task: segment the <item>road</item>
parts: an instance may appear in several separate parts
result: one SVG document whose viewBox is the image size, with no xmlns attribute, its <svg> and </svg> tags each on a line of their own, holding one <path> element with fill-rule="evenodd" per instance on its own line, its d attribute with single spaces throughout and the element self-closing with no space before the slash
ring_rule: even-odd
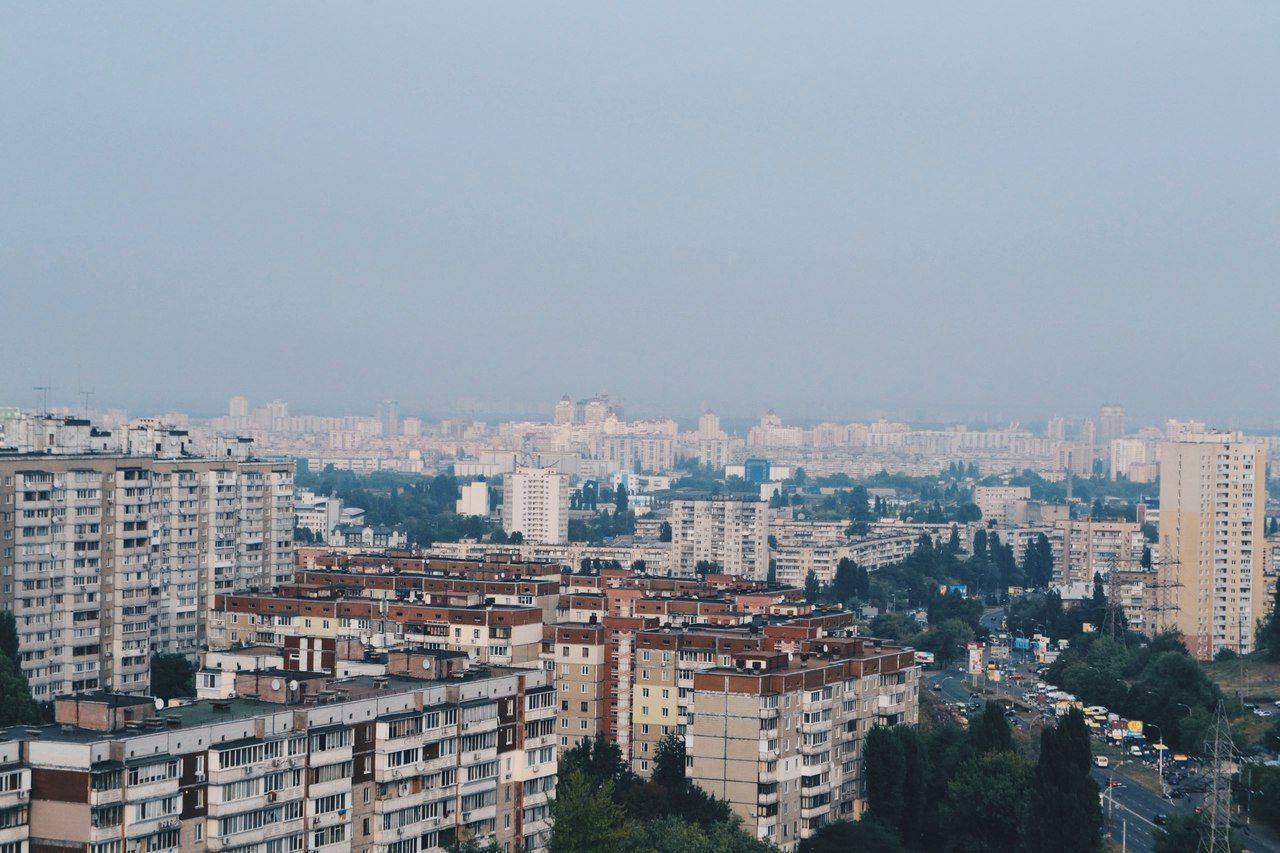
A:
<svg viewBox="0 0 1280 853">
<path fill-rule="evenodd" d="M 1122 762 L 1109 769 L 1093 768 L 1092 774 L 1103 793 L 1104 829 L 1119 844 L 1123 839 L 1126 850 L 1138 853 L 1151 853 L 1154 847 L 1155 815 L 1191 811 L 1200 804 L 1201 796 L 1190 796 L 1174 800 L 1166 799 L 1130 778 Z M 970 676 L 960 669 L 926 671 L 925 678 L 933 695 L 949 703 L 969 701 L 974 690 Z M 1280 852 L 1280 839 L 1268 829 L 1256 826 L 1243 837 L 1248 850 Z M 1025 690 L 1015 682 L 1001 682 L 997 692 L 989 687 L 986 694 L 990 699 L 1002 694 L 1024 700 Z M 1003 611 L 998 609 L 986 612 L 981 619 L 981 625 L 996 633 Z M 1040 722 L 1034 713 L 1021 712 L 1017 718 L 1018 725 L 1024 729 Z M 1108 790 L 1108 782 L 1112 777 L 1121 781 L 1119 785 Z M 941 690 L 932 690 L 937 684 Z M 981 685 L 976 692 L 982 693 Z"/>
</svg>

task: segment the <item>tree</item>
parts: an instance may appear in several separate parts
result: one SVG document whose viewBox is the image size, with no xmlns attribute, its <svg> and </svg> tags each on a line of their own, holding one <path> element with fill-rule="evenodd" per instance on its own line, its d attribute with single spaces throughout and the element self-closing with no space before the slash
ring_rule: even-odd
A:
<svg viewBox="0 0 1280 853">
<path fill-rule="evenodd" d="M 1030 775 L 1025 760 L 1014 751 L 1002 750 L 973 758 L 961 764 L 947 789 L 947 798 L 942 808 L 944 824 L 951 828 L 950 849 L 967 853 L 985 853 L 989 851 L 1015 851 L 1020 849 L 1026 823 L 1026 790 Z"/>
<path fill-rule="evenodd" d="M 195 678 L 196 666 L 182 654 L 154 654 L 151 659 L 151 691 L 154 696 L 165 700 L 195 696 Z"/>
<path fill-rule="evenodd" d="M 519 531 L 513 531 L 509 537 L 509 542 L 512 544 L 522 544 L 524 540 L 523 532 Z"/>
<path fill-rule="evenodd" d="M 644 835 L 641 845 L 645 853 L 768 853 L 776 849 L 767 843 L 750 837 L 739 828 L 740 820 L 724 821 L 707 826 L 675 816 L 667 816 L 648 822 L 644 828 Z"/>
<path fill-rule="evenodd" d="M 798 853 L 879 853 L 903 853 L 904 847 L 892 829 L 874 820 L 865 819 L 857 823 L 840 821 L 824 825 L 815 834 L 800 842 Z"/>
<path fill-rule="evenodd" d="M 16 620 L 12 611 L 0 611 L 0 652 L 11 659 L 15 664 L 19 663 L 19 640 L 16 628 Z"/>
<path fill-rule="evenodd" d="M 832 590 L 837 601 L 842 603 L 854 598 L 866 598 L 869 594 L 869 578 L 865 570 L 849 557 L 842 557 L 838 562 L 833 581 Z"/>
<path fill-rule="evenodd" d="M 770 585 L 777 585 L 777 559 L 770 557 L 768 566 L 767 583 Z"/>
<path fill-rule="evenodd" d="M 627 488 L 624 484 L 620 484 L 615 491 L 615 507 L 616 513 L 620 515 L 628 511 L 628 492 Z"/>
<path fill-rule="evenodd" d="M 916 639 L 915 643 L 922 649 L 933 652 L 940 666 L 946 667 L 961 657 L 966 643 L 974 639 L 974 632 L 970 625 L 958 619 L 948 619 L 931 627 Z"/>
<path fill-rule="evenodd" d="M 44 723 L 40 707 L 31 695 L 29 683 L 17 664 L 7 655 L 0 655 L 0 695 L 3 699 L 0 703 L 0 727 L 19 725 L 39 725 Z"/>
<path fill-rule="evenodd" d="M 673 796 L 679 796 L 683 794 L 687 785 L 686 772 L 686 750 L 685 741 L 672 731 L 659 741 L 655 754 L 653 772 L 650 780 L 664 788 Z"/>
<path fill-rule="evenodd" d="M 606 850 L 626 851 L 634 848 L 639 828 L 613 800 L 614 782 L 610 778 L 594 786 L 583 773 L 575 769 L 560 776 L 552 809 L 553 822 L 550 843 L 551 853 L 599 853 Z"/>
<path fill-rule="evenodd" d="M 804 595 L 807 602 L 813 604 L 819 600 L 821 593 L 821 585 L 814 571 L 810 569 L 806 576 L 804 586 Z"/>
<path fill-rule="evenodd" d="M 871 620 L 869 626 L 869 632 L 871 636 L 898 642 L 903 642 L 919 633 L 919 626 L 912 617 L 899 613 L 881 613 Z"/>
<path fill-rule="evenodd" d="M 1031 785 L 1031 817 L 1029 842 L 1033 848 L 1050 853 L 1086 853 L 1100 848 L 1102 819 L 1098 787 L 1090 775 L 1091 754 L 1088 731 L 1080 710 L 1073 708 L 1058 724 L 1042 730 L 1040 754 Z"/>
<path fill-rule="evenodd" d="M 969 734 L 974 750 L 980 754 L 1012 749 L 1012 731 L 1001 706 L 997 703 L 988 701 L 981 714 L 970 722 Z"/>
<path fill-rule="evenodd" d="M 890 729 L 880 726 L 873 726 L 868 733 L 864 747 L 864 767 L 863 774 L 866 782 L 868 815 L 887 826 L 895 828 L 900 826 L 905 813 L 906 800 L 905 781 L 907 765 L 902 743 Z"/>
<path fill-rule="evenodd" d="M 659 542 L 672 542 L 672 528 L 669 522 L 664 521 L 660 523 L 659 532 Z"/>
<path fill-rule="evenodd" d="M 1280 661 L 1280 584 L 1278 584 L 1273 596 L 1272 609 L 1262 624 L 1258 643 L 1266 650 L 1266 658 L 1271 662 Z"/>
</svg>

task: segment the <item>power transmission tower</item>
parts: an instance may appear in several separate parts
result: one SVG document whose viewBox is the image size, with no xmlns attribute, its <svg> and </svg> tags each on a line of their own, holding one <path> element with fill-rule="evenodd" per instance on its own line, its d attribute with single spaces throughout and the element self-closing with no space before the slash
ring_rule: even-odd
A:
<svg viewBox="0 0 1280 853">
<path fill-rule="evenodd" d="M 1152 614 L 1153 625 L 1152 634 L 1162 633 L 1172 627 L 1176 627 L 1176 614 L 1180 607 L 1176 595 L 1170 592 L 1183 586 L 1178 577 L 1177 569 L 1180 564 L 1179 560 L 1161 559 L 1152 562 L 1152 578 L 1146 585 L 1154 592 L 1148 609 Z"/>
<path fill-rule="evenodd" d="M 1230 853 L 1230 820 L 1231 778 L 1234 766 L 1234 748 L 1226 715 L 1224 702 L 1219 700 L 1212 725 L 1205 741 L 1205 753 L 1211 771 L 1202 813 L 1200 842 L 1197 849 L 1199 853 Z"/>
</svg>

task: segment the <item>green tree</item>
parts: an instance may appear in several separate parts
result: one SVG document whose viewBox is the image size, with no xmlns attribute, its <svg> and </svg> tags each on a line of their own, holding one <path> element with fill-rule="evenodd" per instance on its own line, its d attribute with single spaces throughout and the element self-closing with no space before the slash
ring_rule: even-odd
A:
<svg viewBox="0 0 1280 853">
<path fill-rule="evenodd" d="M 812 604 L 817 603 L 821 595 L 821 585 L 814 571 L 810 569 L 806 576 L 804 584 L 804 594 L 806 601 Z"/>
<path fill-rule="evenodd" d="M 657 746 L 654 758 L 654 767 L 651 780 L 664 788 L 673 796 L 683 795 L 687 784 L 686 771 L 686 743 L 674 731 L 661 738 Z"/>
<path fill-rule="evenodd" d="M 864 767 L 863 774 L 866 784 L 868 815 L 888 827 L 896 828 L 901 825 L 905 813 L 906 801 L 905 777 L 907 770 L 907 763 L 901 741 L 889 728 L 874 725 L 867 734 L 864 749 Z"/>
<path fill-rule="evenodd" d="M 659 532 L 659 542 L 671 542 L 673 533 L 672 528 L 669 522 L 665 521 L 660 523 Z"/>
<path fill-rule="evenodd" d="M 966 643 L 974 639 L 974 631 L 967 623 L 958 619 L 949 619 L 931 627 L 914 641 L 921 649 L 933 652 L 939 664 L 945 668 L 961 657 Z"/>
<path fill-rule="evenodd" d="M 881 613 L 870 621 L 868 630 L 871 636 L 898 642 L 903 642 L 919 634 L 919 625 L 912 617 L 899 613 Z"/>
<path fill-rule="evenodd" d="M 706 826 L 675 816 L 667 816 L 648 822 L 645 826 L 641 847 L 645 853 L 768 853 L 777 849 L 767 843 L 754 839 L 741 830 L 739 819 L 728 820 Z"/>
<path fill-rule="evenodd" d="M 16 628 L 16 619 L 11 611 L 0 611 L 0 652 L 16 663 L 19 663 L 19 640 Z"/>
<path fill-rule="evenodd" d="M 39 705 L 31 695 L 29 683 L 17 664 L 7 655 L 0 655 L 0 696 L 3 700 L 0 704 L 0 727 L 18 725 L 39 725 L 43 723 L 42 713 Z"/>
<path fill-rule="evenodd" d="M 627 488 L 624 484 L 620 484 L 615 491 L 615 511 L 620 515 L 627 512 L 628 508 L 628 492 Z"/>
<path fill-rule="evenodd" d="M 1015 851 L 1020 849 L 1026 823 L 1026 789 L 1031 776 L 1025 760 L 1014 751 L 1003 750 L 978 756 L 961 764 L 947 789 L 947 798 L 942 808 L 944 822 L 951 830 L 949 849 L 966 853 L 986 853 L 990 851 Z"/>
<path fill-rule="evenodd" d="M 552 829 L 549 847 L 552 853 L 600 853 L 604 851 L 627 851 L 635 849 L 639 834 L 639 827 L 613 799 L 614 782 L 608 778 L 596 786 L 581 772 L 575 769 L 559 777 L 556 796 L 552 804 Z"/>
<path fill-rule="evenodd" d="M 1259 645 L 1265 649 L 1267 661 L 1280 661 L 1280 584 L 1278 584 L 1273 596 L 1272 606 L 1268 616 L 1264 619 L 1259 636 Z"/>
<path fill-rule="evenodd" d="M 1031 785 L 1029 842 L 1034 849 L 1048 853 L 1089 853 L 1100 848 L 1102 819 L 1098 787 L 1089 774 L 1091 755 L 1088 731 L 1080 711 L 1074 708 L 1057 725 L 1042 729 L 1039 758 Z"/>
<path fill-rule="evenodd" d="M 1001 706 L 997 703 L 988 701 L 979 716 L 971 720 L 969 729 L 970 741 L 975 751 L 980 754 L 1011 749 L 1013 744 L 1011 728 Z"/>
<path fill-rule="evenodd" d="M 151 691 L 154 696 L 165 700 L 195 696 L 195 679 L 196 665 L 180 654 L 154 654 L 151 659 Z"/>
<path fill-rule="evenodd" d="M 859 822 L 838 821 L 823 826 L 815 834 L 800 842 L 797 853 L 903 853 L 905 848 L 892 829 L 874 820 L 866 819 Z"/>
</svg>

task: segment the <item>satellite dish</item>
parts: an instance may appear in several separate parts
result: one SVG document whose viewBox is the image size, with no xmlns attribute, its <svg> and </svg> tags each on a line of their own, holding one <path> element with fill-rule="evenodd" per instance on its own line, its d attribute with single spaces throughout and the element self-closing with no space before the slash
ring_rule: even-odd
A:
<svg viewBox="0 0 1280 853">
<path fill-rule="evenodd" d="M 164 707 L 164 700 L 161 698 L 154 698 L 154 705 L 157 710 L 162 710 Z"/>
<path fill-rule="evenodd" d="M 425 658 L 422 662 L 422 666 L 424 670 L 430 669 L 430 660 Z"/>
<path fill-rule="evenodd" d="M 291 691 L 295 691 L 299 689 L 299 682 L 296 680 L 291 680 L 288 685 L 288 686 Z"/>
<path fill-rule="evenodd" d="M 270 685 L 272 690 L 279 690 L 282 685 L 281 679 L 276 678 L 271 681 Z"/>
</svg>

